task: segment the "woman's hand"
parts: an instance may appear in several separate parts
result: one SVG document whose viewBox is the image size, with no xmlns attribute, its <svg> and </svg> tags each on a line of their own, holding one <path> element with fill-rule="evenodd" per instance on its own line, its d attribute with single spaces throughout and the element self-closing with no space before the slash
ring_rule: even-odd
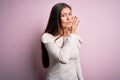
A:
<svg viewBox="0 0 120 80">
<path fill-rule="evenodd" d="M 74 33 L 75 34 L 76 33 L 79 22 L 80 22 L 76 16 L 75 15 L 72 19 L 72 25 L 70 31 L 70 33 Z"/>
</svg>

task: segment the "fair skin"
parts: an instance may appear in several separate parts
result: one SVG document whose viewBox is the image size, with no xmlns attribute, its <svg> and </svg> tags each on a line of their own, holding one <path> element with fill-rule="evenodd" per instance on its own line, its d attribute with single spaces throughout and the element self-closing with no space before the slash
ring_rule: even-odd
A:
<svg viewBox="0 0 120 80">
<path fill-rule="evenodd" d="M 79 21 L 76 16 L 72 17 L 72 13 L 70 9 L 67 7 L 65 9 L 64 7 L 61 13 L 61 23 L 64 30 L 64 32 L 63 36 L 66 36 L 70 34 L 71 33 L 75 34 L 79 23 Z"/>
</svg>

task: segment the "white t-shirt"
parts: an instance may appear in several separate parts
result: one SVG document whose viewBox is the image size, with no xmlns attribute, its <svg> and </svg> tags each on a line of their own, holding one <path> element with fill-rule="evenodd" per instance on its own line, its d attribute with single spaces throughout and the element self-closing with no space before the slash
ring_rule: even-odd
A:
<svg viewBox="0 0 120 80">
<path fill-rule="evenodd" d="M 82 43 L 82 39 L 79 35 L 75 34 L 71 34 L 65 38 L 62 35 L 60 38 L 56 39 L 57 38 L 52 35 L 53 34 L 48 33 L 44 33 L 41 38 L 41 40 L 44 44 L 46 48 L 46 49 L 48 52 L 49 60 L 50 62 L 49 69 L 46 80 L 84 80 L 82 74 L 81 66 L 80 64 L 80 60 L 79 51 Z"/>
</svg>

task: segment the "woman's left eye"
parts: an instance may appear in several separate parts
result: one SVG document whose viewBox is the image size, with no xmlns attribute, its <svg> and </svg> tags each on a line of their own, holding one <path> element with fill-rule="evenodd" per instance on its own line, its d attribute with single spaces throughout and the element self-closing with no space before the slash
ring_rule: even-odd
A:
<svg viewBox="0 0 120 80">
<path fill-rule="evenodd" d="M 72 14 L 73 13 L 69 13 L 70 17 Z"/>
</svg>

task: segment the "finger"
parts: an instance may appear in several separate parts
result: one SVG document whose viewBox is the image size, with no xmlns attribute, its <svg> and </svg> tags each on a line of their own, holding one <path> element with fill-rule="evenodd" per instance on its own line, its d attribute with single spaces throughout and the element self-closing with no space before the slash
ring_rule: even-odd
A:
<svg viewBox="0 0 120 80">
<path fill-rule="evenodd" d="M 78 27 L 80 20 L 78 20 L 76 26 L 77 27 Z"/>
<path fill-rule="evenodd" d="M 75 26 L 77 21 L 77 17 L 75 16 L 73 25 Z"/>
<path fill-rule="evenodd" d="M 73 21 L 74 16 L 72 16 L 71 18 Z"/>
<path fill-rule="evenodd" d="M 73 28 L 75 26 L 77 18 L 78 17 L 74 16 L 73 23 Z"/>
<path fill-rule="evenodd" d="M 72 17 L 72 26 L 73 26 L 75 21 L 75 17 L 76 16 Z"/>
</svg>

